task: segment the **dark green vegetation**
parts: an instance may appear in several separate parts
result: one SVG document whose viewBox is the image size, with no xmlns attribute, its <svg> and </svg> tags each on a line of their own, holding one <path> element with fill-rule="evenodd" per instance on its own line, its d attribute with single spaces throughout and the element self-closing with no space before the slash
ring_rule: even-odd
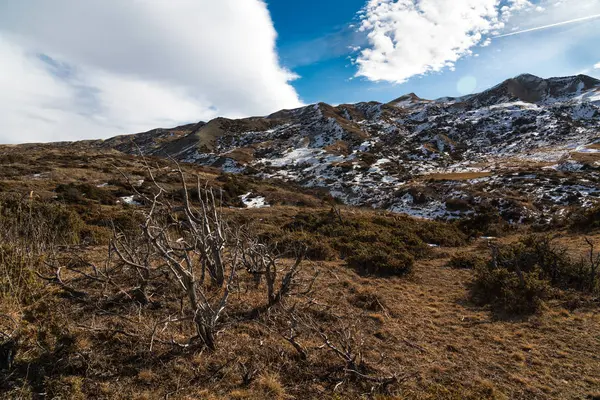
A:
<svg viewBox="0 0 600 400">
<path fill-rule="evenodd" d="M 591 232 L 600 229 L 600 207 L 594 207 L 587 210 L 578 210 L 572 213 L 570 217 L 570 228 L 575 231 L 580 232 Z"/>
<path fill-rule="evenodd" d="M 544 301 L 552 295 L 561 296 L 556 290 L 585 292 L 594 295 L 600 293 L 599 276 L 600 257 L 591 246 L 589 257 L 575 260 L 568 254 L 568 248 L 556 243 L 550 236 L 531 235 L 523 238 L 517 243 L 492 248 L 492 254 L 488 263 L 474 262 L 471 267 L 476 268 L 476 277 L 472 287 L 472 294 L 475 301 L 492 305 L 496 310 L 511 314 L 525 314 L 539 311 Z"/>
<path fill-rule="evenodd" d="M 453 255 L 448 262 L 447 265 L 449 268 L 462 269 L 468 269 L 475 270 L 483 267 L 488 261 L 485 257 L 477 254 L 462 252 L 460 252 Z"/>
<path fill-rule="evenodd" d="M 301 242 L 308 246 L 308 257 L 314 260 L 324 260 L 341 259 L 346 261 L 348 266 L 362 274 L 379 276 L 402 275 L 410 272 L 415 259 L 427 257 L 432 254 L 430 244 L 448 247 L 466 246 L 466 236 L 453 225 L 430 221 L 417 221 L 411 218 L 387 213 L 377 213 L 357 211 L 343 214 L 335 207 L 328 211 L 307 213 L 301 212 L 279 230 L 268 230 L 265 234 L 269 241 L 277 243 L 284 248 L 289 244 Z"/>
</svg>

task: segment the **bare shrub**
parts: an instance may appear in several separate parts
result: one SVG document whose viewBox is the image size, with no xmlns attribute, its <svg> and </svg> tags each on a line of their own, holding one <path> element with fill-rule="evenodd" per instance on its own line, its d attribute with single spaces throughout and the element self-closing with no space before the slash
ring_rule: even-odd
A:
<svg viewBox="0 0 600 400">
<path fill-rule="evenodd" d="M 386 374 L 369 364 L 365 358 L 363 351 L 365 347 L 365 337 L 359 325 L 359 319 L 352 319 L 348 320 L 338 320 L 331 327 L 327 329 L 322 325 L 318 325 L 311 321 L 309 323 L 310 328 L 316 333 L 323 344 L 320 348 L 329 351 L 338 359 L 342 362 L 343 366 L 342 370 L 344 378 L 338 384 L 338 386 L 344 383 L 348 380 L 353 380 L 362 381 L 374 385 L 373 390 L 377 387 L 384 388 L 389 385 L 396 383 L 400 379 L 394 374 Z"/>
<path fill-rule="evenodd" d="M 198 177 L 195 192 L 198 196 L 191 199 L 183 171 L 178 167 L 183 205 L 171 204 L 167 198 L 167 192 L 154 178 L 149 168 L 148 173 L 155 186 L 155 192 L 151 197 L 138 192 L 150 207 L 145 210 L 140 239 L 131 238 L 125 234 L 116 232 L 112 246 L 122 263 L 130 267 L 138 277 L 138 287 L 142 300 L 147 303 L 146 289 L 156 273 L 167 273 L 175 284 L 178 292 L 187 298 L 184 316 L 176 318 L 168 317 L 156 325 L 188 320 L 192 322 L 198 339 L 209 349 L 216 349 L 215 336 L 232 291 L 238 286 L 238 275 L 245 270 L 254 276 L 257 288 L 264 277 L 267 298 L 266 307 L 271 307 L 289 294 L 304 255 L 299 253 L 291 267 L 283 267 L 275 248 L 262 243 L 241 227 L 230 225 L 226 220 L 220 207 L 221 201 L 212 188 L 202 186 Z"/>
<path fill-rule="evenodd" d="M 281 256 L 274 245 L 270 245 L 262 243 L 256 238 L 246 232 L 240 244 L 241 252 L 241 262 L 247 272 L 254 276 L 254 280 L 258 288 L 263 277 L 266 284 L 267 298 L 267 307 L 271 307 L 277 303 L 291 291 L 293 285 L 301 263 L 304 258 L 304 251 L 297 252 L 294 263 L 288 267 L 281 267 Z M 282 275 L 280 281 L 278 281 L 280 273 Z"/>
<path fill-rule="evenodd" d="M 184 207 L 178 207 L 171 204 L 164 197 L 166 191 L 154 180 L 158 192 L 149 200 L 151 205 L 149 210 L 145 212 L 145 221 L 142 227 L 143 236 L 147 243 L 147 252 L 142 260 L 132 255 L 137 251 L 131 248 L 118 252 L 122 260 L 133 267 L 142 277 L 142 285 L 146 285 L 153 259 L 157 258 L 162 268 L 171 273 L 179 289 L 187 298 L 187 312 L 184 318 L 193 321 L 197 336 L 208 349 L 216 349 L 215 333 L 220 317 L 227 304 L 232 284 L 240 264 L 239 240 L 225 222 L 218 206 L 212 189 L 201 187 L 198 181 L 198 208 L 193 207 L 189 199 L 184 173 L 179 169 L 184 196 Z M 125 241 L 116 239 L 115 250 L 123 246 Z M 211 281 L 211 288 L 206 284 L 205 278 L 207 271 Z M 230 251 L 226 251 L 226 244 L 231 244 Z"/>
</svg>

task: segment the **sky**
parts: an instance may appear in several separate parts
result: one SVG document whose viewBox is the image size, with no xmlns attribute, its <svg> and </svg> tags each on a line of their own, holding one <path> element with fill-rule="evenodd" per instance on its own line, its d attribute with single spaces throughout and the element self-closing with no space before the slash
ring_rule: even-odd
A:
<svg viewBox="0 0 600 400">
<path fill-rule="evenodd" d="M 216 0 L 0 0 L 0 143 L 41 142 L 101 138 L 200 121 L 222 116 L 232 118 L 269 114 L 278 110 L 320 102 L 336 104 L 370 101 L 386 102 L 410 92 L 428 99 L 479 92 L 524 72 L 546 77 L 585 74 L 600 77 L 600 0 Z"/>
</svg>

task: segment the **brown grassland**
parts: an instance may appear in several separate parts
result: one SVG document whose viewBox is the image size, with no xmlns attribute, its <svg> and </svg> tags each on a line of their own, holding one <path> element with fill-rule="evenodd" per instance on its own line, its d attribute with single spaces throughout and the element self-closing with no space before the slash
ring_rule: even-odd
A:
<svg viewBox="0 0 600 400">
<path fill-rule="evenodd" d="M 552 231 L 552 247 L 536 247 L 543 239 L 527 239 L 533 228 L 507 229 L 499 239 L 471 239 L 474 222 L 452 223 L 418 220 L 388 213 L 340 206 L 322 192 L 304 190 L 289 184 L 222 175 L 217 170 L 190 165 L 181 166 L 192 186 L 197 176 L 211 187 L 220 188 L 223 217 L 234 226 L 244 225 L 250 234 L 284 256 L 279 267 L 286 271 L 294 262 L 293 250 L 303 248 L 304 259 L 289 294 L 271 306 L 267 304 L 264 285 L 240 268 L 216 330 L 216 347 L 213 351 L 195 339 L 186 304 L 173 276 L 155 260 L 145 298 L 137 296 L 138 276 L 118 259 L 111 244 L 115 232 L 122 232 L 135 244 L 142 237 L 140 216 L 151 204 L 128 205 L 121 198 L 154 193 L 148 166 L 175 205 L 183 199 L 176 167 L 166 160 L 126 156 L 117 152 L 97 152 L 74 146 L 0 147 L 0 397 L 8 399 L 406 399 L 600 399 L 600 325 L 598 281 L 588 282 L 597 271 L 585 239 L 600 246 L 600 232 L 596 230 L 596 214 L 580 219 L 581 227 L 559 226 Z M 474 295 L 477 285 L 503 283 L 502 292 L 494 301 L 481 302 Z M 238 197 L 248 191 L 265 197 L 271 208 L 242 209 Z M 528 312 L 507 311 L 504 301 L 536 301 Z M 441 174 L 433 179 L 473 179 L 487 174 Z M 221 288 L 207 282 L 201 289 L 209 296 L 217 296 Z M 554 275 L 545 275 L 545 264 Z M 223 253 L 231 259 L 234 249 Z"/>
<path fill-rule="evenodd" d="M 462 172 L 460 173 L 438 173 L 426 175 L 425 174 L 424 179 L 443 180 L 462 181 L 486 177 L 493 175 L 489 172 Z"/>
</svg>

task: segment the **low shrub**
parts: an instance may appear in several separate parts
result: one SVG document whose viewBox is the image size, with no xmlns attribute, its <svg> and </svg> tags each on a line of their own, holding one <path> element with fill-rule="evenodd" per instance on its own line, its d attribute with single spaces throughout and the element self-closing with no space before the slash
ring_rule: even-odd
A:
<svg viewBox="0 0 600 400">
<path fill-rule="evenodd" d="M 297 249 L 302 248 L 306 248 L 306 258 L 313 261 L 329 261 L 337 259 L 339 256 L 339 252 L 334 249 L 327 240 L 327 239 L 319 235 L 313 235 L 302 232 L 291 232 L 284 234 L 281 240 L 278 244 L 278 248 L 282 253 L 287 254 Z"/>
<path fill-rule="evenodd" d="M 105 245 L 109 243 L 114 233 L 109 228 L 100 226 L 90 225 L 86 225 L 82 228 L 81 235 L 81 239 L 82 243 L 89 245 Z"/>
<path fill-rule="evenodd" d="M 315 197 L 296 190 L 282 190 L 279 188 L 270 187 L 263 190 L 262 194 L 264 195 L 267 203 L 273 206 L 280 205 L 290 205 L 300 207 L 317 207 L 321 205 L 322 201 Z"/>
<path fill-rule="evenodd" d="M 125 209 L 118 212 L 111 212 L 97 213 L 85 221 L 90 226 L 98 226 L 107 229 L 112 232 L 113 226 L 117 232 L 123 233 L 129 235 L 136 235 L 141 234 L 141 226 L 144 222 L 144 218 L 143 214 L 131 209 Z"/>
<path fill-rule="evenodd" d="M 467 241 L 467 235 L 460 230 L 457 225 L 448 223 L 442 223 L 434 221 L 413 221 L 413 225 L 415 225 L 415 234 L 421 238 L 425 243 L 438 245 L 444 247 L 460 247 L 466 245 Z"/>
<path fill-rule="evenodd" d="M 528 235 L 515 244 L 499 248 L 497 258 L 500 265 L 511 270 L 519 268 L 525 272 L 530 272 L 538 267 L 542 278 L 549 281 L 552 286 L 565 290 L 572 289 L 582 291 L 587 290 L 592 291 L 596 289 L 589 287 L 592 266 L 584 261 L 575 261 L 569 255 L 566 248 L 557 244 L 551 236 L 545 235 Z"/>
<path fill-rule="evenodd" d="M 217 179 L 218 181 L 223 182 L 222 189 L 222 197 L 223 205 L 228 206 L 242 207 L 243 205 L 239 197 L 243 195 L 250 191 L 249 185 L 245 181 L 244 179 L 236 175 L 223 173 Z"/>
<path fill-rule="evenodd" d="M 478 237 L 483 235 L 492 236 L 501 236 L 508 230 L 508 224 L 502 217 L 496 208 L 489 206 L 480 206 L 475 209 L 474 214 L 458 221 L 456 226 L 470 238 Z"/>
<path fill-rule="evenodd" d="M 360 160 L 366 164 L 368 166 L 370 166 L 374 164 L 378 159 L 379 158 L 375 155 L 371 153 L 367 152 L 364 152 L 360 154 Z"/>
<path fill-rule="evenodd" d="M 30 249 L 40 249 L 54 245 L 66 245 L 79 244 L 81 231 L 85 225 L 78 213 L 60 204 L 40 201 L 32 198 L 22 198 L 15 196 L 6 196 L 0 200 L 0 238 L 7 242 L 14 242 L 21 241 Z"/>
<path fill-rule="evenodd" d="M 406 251 L 402 251 L 384 248 L 376 244 L 366 243 L 361 243 L 346 260 L 349 267 L 354 269 L 361 275 L 392 276 L 403 275 L 411 271 L 414 261 L 413 256 Z"/>
<path fill-rule="evenodd" d="M 347 261 L 348 266 L 363 274 L 387 276 L 404 274 L 410 271 L 415 258 L 421 258 L 432 254 L 428 243 L 446 246 L 458 246 L 466 244 L 466 237 L 455 225 L 432 221 L 418 221 L 405 216 L 383 213 L 375 215 L 365 213 L 347 214 L 333 208 L 330 212 L 300 213 L 295 216 L 293 221 L 283 226 L 283 231 L 302 236 L 319 258 L 327 259 L 335 253 Z"/>
<path fill-rule="evenodd" d="M 523 273 L 523 280 L 521 281 L 516 272 L 505 268 L 494 268 L 490 264 L 476 269 L 476 277 L 471 289 L 472 300 L 479 304 L 489 304 L 498 312 L 518 315 L 535 313 L 539 311 L 550 290 L 550 285 L 548 281 L 540 278 L 540 273 L 539 269 Z"/>
<path fill-rule="evenodd" d="M 76 376 L 57 376 L 55 377 L 47 377 L 44 383 L 50 397 L 55 399 L 76 400 L 84 400 L 88 397 L 83 393 L 84 377 Z"/>
<path fill-rule="evenodd" d="M 12 164 L 19 163 L 25 163 L 26 159 L 23 155 L 14 153 L 10 153 L 8 154 L 4 154 L 0 155 L 0 165 Z"/>
<path fill-rule="evenodd" d="M 598 206 L 585 210 L 579 210 L 572 213 L 569 218 L 571 222 L 570 227 L 572 230 L 584 232 L 589 232 L 597 230 L 600 228 L 600 206 Z"/>
<path fill-rule="evenodd" d="M 467 211 L 471 209 L 471 205 L 470 205 L 468 200 L 459 198 L 452 198 L 447 200 L 445 204 L 447 209 L 451 211 Z"/>
<path fill-rule="evenodd" d="M 60 184 L 56 187 L 55 191 L 59 200 L 63 201 L 69 204 L 84 204 L 92 201 L 96 201 L 104 205 L 114 205 L 116 202 L 116 197 L 110 192 L 102 188 L 96 187 L 96 186 L 84 183 L 78 184 L 71 183 L 67 184 Z"/>
<path fill-rule="evenodd" d="M 352 305 L 356 307 L 364 310 L 376 312 L 385 311 L 386 306 L 385 302 L 381 297 L 375 290 L 368 288 L 362 288 L 357 290 L 354 295 L 350 297 L 349 301 Z"/>
<path fill-rule="evenodd" d="M 559 289 L 565 291 L 573 291 L 598 292 L 598 255 L 592 255 L 593 262 L 575 261 L 568 255 L 567 249 L 556 244 L 550 236 L 531 235 L 523 238 L 517 243 L 501 246 L 495 249 L 489 262 L 476 268 L 476 276 L 471 290 L 472 299 L 479 303 L 490 304 L 500 311 L 520 314 L 537 312 L 552 289 Z"/>
<path fill-rule="evenodd" d="M 447 264 L 447 267 L 455 269 L 471 269 L 475 270 L 481 268 L 486 264 L 486 260 L 481 256 L 470 253 L 459 252 L 453 255 Z"/>
<path fill-rule="evenodd" d="M 36 298 L 42 285 L 35 272 L 42 264 L 42 257 L 38 256 L 15 244 L 6 243 L 0 246 L 0 299 L 7 301 L 13 301 L 21 305 L 28 305 Z"/>
</svg>

